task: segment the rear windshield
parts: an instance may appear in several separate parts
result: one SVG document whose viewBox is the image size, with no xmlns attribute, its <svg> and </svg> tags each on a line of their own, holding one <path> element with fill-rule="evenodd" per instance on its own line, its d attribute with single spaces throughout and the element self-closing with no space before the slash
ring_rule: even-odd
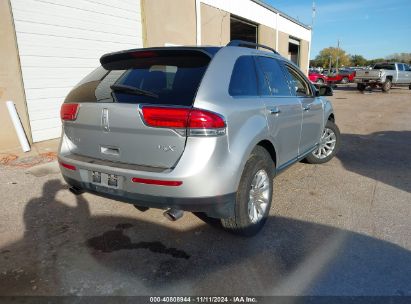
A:
<svg viewBox="0 0 411 304">
<path fill-rule="evenodd" d="M 373 69 L 380 69 L 391 70 L 395 70 L 395 64 L 376 64 Z"/>
<path fill-rule="evenodd" d="M 193 102 L 200 83 L 208 65 L 211 59 L 208 55 L 200 52 L 167 52 L 151 53 L 147 55 L 147 51 L 142 55 L 138 54 L 127 58 L 121 58 L 121 60 L 115 60 L 104 66 L 99 68 L 80 82 L 78 86 L 72 91 L 66 99 L 66 102 L 94 102 L 143 103 L 167 105 L 191 106 Z M 92 94 L 96 98 L 90 98 Z"/>
</svg>

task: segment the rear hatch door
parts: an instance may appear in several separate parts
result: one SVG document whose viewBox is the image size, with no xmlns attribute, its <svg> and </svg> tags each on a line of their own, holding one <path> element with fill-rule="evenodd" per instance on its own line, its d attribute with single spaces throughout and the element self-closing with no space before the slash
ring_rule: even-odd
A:
<svg viewBox="0 0 411 304">
<path fill-rule="evenodd" d="M 185 148 L 186 138 L 184 130 L 165 128 L 154 128 L 146 125 L 142 116 L 141 106 L 148 105 L 191 108 L 198 88 L 210 60 L 210 55 L 198 49 L 148 49 L 108 54 L 101 58 L 102 66 L 89 75 L 73 89 L 67 97 L 65 103 L 79 104 L 76 120 L 63 122 L 65 135 L 70 142 L 71 152 L 78 155 L 104 160 L 152 167 L 171 168 L 177 163 Z"/>
</svg>

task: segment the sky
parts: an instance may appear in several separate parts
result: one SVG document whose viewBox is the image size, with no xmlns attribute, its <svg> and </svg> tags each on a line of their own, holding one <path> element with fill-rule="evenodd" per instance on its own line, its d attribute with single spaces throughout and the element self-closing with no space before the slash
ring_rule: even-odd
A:
<svg viewBox="0 0 411 304">
<path fill-rule="evenodd" d="M 392 0 L 388 1 L 380 0 L 352 0 L 338 1 L 316 0 L 316 15 L 313 28 L 311 58 L 312 59 L 324 48 L 337 45 L 337 41 L 340 40 L 340 47 L 350 54 L 355 55 L 361 55 L 368 59 L 383 58 L 394 53 L 411 53 L 411 0 Z M 267 3 L 305 24 L 312 25 L 312 0 L 263 0 Z"/>
</svg>

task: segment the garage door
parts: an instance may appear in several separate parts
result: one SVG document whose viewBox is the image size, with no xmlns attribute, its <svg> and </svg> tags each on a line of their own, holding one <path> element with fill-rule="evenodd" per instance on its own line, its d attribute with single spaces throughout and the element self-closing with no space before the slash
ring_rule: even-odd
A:
<svg viewBox="0 0 411 304">
<path fill-rule="evenodd" d="M 59 108 L 70 89 L 83 77 L 99 65 L 99 59 L 102 54 L 123 49 L 142 47 L 141 5 L 139 0 L 42 0 L 11 0 L 12 10 L 15 24 L 18 47 L 21 63 L 22 73 L 33 140 L 36 142 L 59 137 L 61 133 L 61 124 L 59 116 Z"/>
</svg>

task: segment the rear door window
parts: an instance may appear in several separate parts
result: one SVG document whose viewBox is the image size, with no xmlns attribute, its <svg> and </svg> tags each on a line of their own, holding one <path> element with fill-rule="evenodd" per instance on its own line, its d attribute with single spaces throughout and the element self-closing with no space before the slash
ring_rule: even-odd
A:
<svg viewBox="0 0 411 304">
<path fill-rule="evenodd" d="M 229 86 L 229 94 L 232 96 L 258 96 L 257 78 L 256 73 L 254 60 L 252 56 L 241 56 L 235 62 Z"/>
<path fill-rule="evenodd" d="M 269 95 L 276 96 L 291 96 L 290 90 L 283 70 L 276 59 L 267 57 L 260 56 L 256 58 L 258 65 L 258 75 L 260 91 L 261 95 L 265 96 Z"/>
</svg>

